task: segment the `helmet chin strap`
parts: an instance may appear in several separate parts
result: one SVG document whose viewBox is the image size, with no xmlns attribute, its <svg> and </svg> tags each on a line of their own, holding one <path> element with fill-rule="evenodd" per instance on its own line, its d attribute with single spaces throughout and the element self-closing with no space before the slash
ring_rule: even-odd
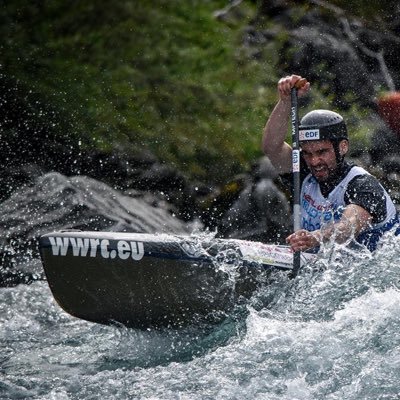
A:
<svg viewBox="0 0 400 400">
<path fill-rule="evenodd" d="M 336 160 L 338 170 L 341 170 L 343 166 L 345 156 L 340 153 L 339 145 L 340 141 L 336 140 L 335 139 L 332 143 L 334 149 Z"/>
</svg>

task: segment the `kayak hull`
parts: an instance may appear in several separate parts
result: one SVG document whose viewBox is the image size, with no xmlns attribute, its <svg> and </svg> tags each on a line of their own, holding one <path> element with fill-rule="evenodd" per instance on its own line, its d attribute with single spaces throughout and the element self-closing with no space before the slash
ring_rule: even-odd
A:
<svg viewBox="0 0 400 400">
<path fill-rule="evenodd" d="M 245 241 L 217 239 L 202 239 L 197 237 L 103 232 L 62 231 L 48 234 L 41 237 L 39 241 L 39 247 L 44 269 L 49 286 L 56 301 L 66 312 L 81 319 L 104 324 L 122 324 L 129 327 L 144 329 L 165 326 L 180 326 L 202 320 L 213 321 L 221 320 L 234 306 L 241 296 L 249 297 L 256 288 L 262 274 L 265 279 L 271 269 L 270 265 L 259 261 L 259 254 L 257 260 L 245 258 L 239 244 Z M 252 248 L 258 244 L 246 242 L 247 250 Z M 279 268 L 286 269 L 282 264 Z"/>
</svg>

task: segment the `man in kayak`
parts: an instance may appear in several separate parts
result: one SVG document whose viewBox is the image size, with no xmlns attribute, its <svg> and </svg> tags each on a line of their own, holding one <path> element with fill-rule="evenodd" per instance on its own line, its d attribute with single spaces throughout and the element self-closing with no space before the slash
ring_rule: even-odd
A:
<svg viewBox="0 0 400 400">
<path fill-rule="evenodd" d="M 348 163 L 344 158 L 349 148 L 347 129 L 343 118 L 337 113 L 327 110 L 315 110 L 308 113 L 300 120 L 299 137 L 302 159 L 301 178 L 301 225 L 302 229 L 289 235 L 286 240 L 295 252 L 317 248 L 323 242 L 333 239 L 342 244 L 353 237 L 373 252 L 382 234 L 391 229 L 397 222 L 396 209 L 389 195 L 376 178 L 360 167 Z M 302 76 L 292 75 L 280 79 L 278 83 L 279 99 L 264 128 L 262 143 L 263 150 L 279 173 L 285 174 L 292 172 L 292 148 L 285 140 L 291 108 L 291 89 Z M 299 97 L 309 90 L 311 84 L 305 80 L 305 84 L 298 90 Z"/>
</svg>

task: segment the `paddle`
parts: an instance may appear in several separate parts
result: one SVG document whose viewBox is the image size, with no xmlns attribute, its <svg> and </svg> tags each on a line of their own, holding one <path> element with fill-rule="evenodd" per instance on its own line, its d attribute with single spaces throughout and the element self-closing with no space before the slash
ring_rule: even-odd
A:
<svg viewBox="0 0 400 400">
<path fill-rule="evenodd" d="M 291 91 L 291 115 L 292 137 L 292 159 L 293 181 L 294 186 L 293 209 L 293 222 L 294 232 L 298 231 L 301 227 L 300 222 L 301 209 L 300 208 L 300 158 L 299 135 L 298 101 L 297 100 L 297 91 L 307 83 L 306 79 L 302 78 L 297 81 Z M 294 278 L 297 274 L 301 264 L 301 251 L 294 252 L 293 261 L 293 268 L 292 275 Z"/>
</svg>

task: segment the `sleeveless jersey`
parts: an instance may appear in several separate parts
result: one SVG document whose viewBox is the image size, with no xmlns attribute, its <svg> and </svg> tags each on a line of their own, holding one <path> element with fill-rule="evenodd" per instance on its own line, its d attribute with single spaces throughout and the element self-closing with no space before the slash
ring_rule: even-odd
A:
<svg viewBox="0 0 400 400">
<path fill-rule="evenodd" d="M 302 228 L 308 231 L 313 231 L 319 229 L 329 222 L 334 222 L 339 220 L 347 204 L 345 202 L 345 194 L 349 183 L 355 176 L 367 174 L 370 175 L 367 171 L 360 167 L 354 166 L 350 170 L 340 183 L 330 192 L 327 198 L 322 195 L 318 181 L 310 174 L 307 175 L 302 184 L 301 193 L 301 224 Z M 371 250 L 375 250 L 377 244 L 380 238 L 383 234 L 394 226 L 397 221 L 397 214 L 396 209 L 388 193 L 383 188 L 386 204 L 386 218 L 381 222 L 372 224 L 371 228 L 363 232 L 356 238 L 357 242 L 361 243 Z"/>
</svg>

